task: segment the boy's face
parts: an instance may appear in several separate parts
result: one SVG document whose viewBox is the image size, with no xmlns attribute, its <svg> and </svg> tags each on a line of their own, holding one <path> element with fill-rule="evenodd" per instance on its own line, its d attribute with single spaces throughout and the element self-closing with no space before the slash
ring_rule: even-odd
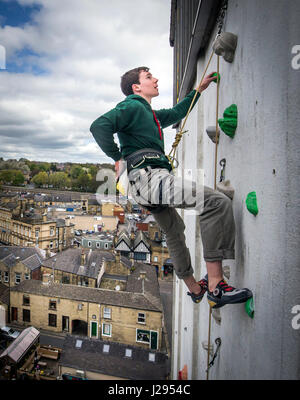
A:
<svg viewBox="0 0 300 400">
<path fill-rule="evenodd" d="M 149 100 L 159 95 L 158 86 L 158 79 L 152 76 L 151 72 L 141 71 L 139 75 L 140 84 L 136 84 L 132 85 L 134 93 L 143 97 Z"/>
</svg>

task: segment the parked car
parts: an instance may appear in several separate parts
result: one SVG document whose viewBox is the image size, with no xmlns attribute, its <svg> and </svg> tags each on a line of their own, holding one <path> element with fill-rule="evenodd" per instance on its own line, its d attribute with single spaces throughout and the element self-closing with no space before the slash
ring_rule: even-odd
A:
<svg viewBox="0 0 300 400">
<path fill-rule="evenodd" d="M 81 231 L 80 233 L 77 229 L 75 232 L 76 237 L 77 236 L 81 236 Z"/>
<path fill-rule="evenodd" d="M 19 336 L 20 332 L 6 326 L 0 328 L 0 335 L 5 338 L 8 339 L 14 340 L 15 339 Z"/>
</svg>

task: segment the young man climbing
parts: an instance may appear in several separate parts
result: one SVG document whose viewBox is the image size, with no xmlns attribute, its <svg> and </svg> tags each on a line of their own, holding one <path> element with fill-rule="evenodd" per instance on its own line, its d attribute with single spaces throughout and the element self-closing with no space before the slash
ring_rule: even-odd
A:
<svg viewBox="0 0 300 400">
<path fill-rule="evenodd" d="M 219 308 L 227 304 L 240 303 L 247 301 L 252 296 L 252 292 L 247 288 L 239 289 L 229 286 L 223 278 L 222 259 L 234 259 L 235 227 L 231 201 L 228 197 L 205 186 L 195 200 L 195 183 L 174 176 L 171 172 L 173 168 L 164 153 L 164 143 L 163 128 L 175 124 L 184 118 L 187 113 L 195 94 L 195 90 L 191 91 L 186 97 L 172 108 L 154 111 L 151 106 L 151 100 L 159 95 L 158 84 L 158 79 L 152 76 L 148 67 L 139 67 L 125 73 L 121 79 L 121 90 L 127 97 L 113 109 L 101 116 L 92 123 L 90 129 L 97 143 L 104 152 L 116 162 L 116 172 L 120 173 L 119 168 L 120 160 L 126 160 L 129 180 L 131 185 L 132 195 L 139 204 L 151 211 L 155 219 L 165 234 L 170 256 L 177 276 L 185 282 L 192 300 L 197 303 L 201 301 L 206 291 L 209 304 L 214 308 Z M 207 276 L 198 282 L 194 279 L 189 250 L 186 246 L 184 231 L 185 225 L 175 208 L 192 208 L 198 211 L 199 215 L 204 257 L 207 269 Z M 215 78 L 212 73 L 205 77 L 197 89 L 196 103 L 201 94 Z M 114 141 L 113 133 L 118 133 L 121 151 Z M 181 202 L 175 201 L 183 198 Z"/>
</svg>

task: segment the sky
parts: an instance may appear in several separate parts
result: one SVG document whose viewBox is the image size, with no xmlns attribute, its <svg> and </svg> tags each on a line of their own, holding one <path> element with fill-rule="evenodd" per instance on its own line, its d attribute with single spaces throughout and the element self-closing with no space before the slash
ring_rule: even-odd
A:
<svg viewBox="0 0 300 400">
<path fill-rule="evenodd" d="M 173 51 L 169 43 L 170 14 L 171 0 L 0 0 L 0 157 L 7 159 L 25 158 L 38 161 L 114 163 L 98 146 L 89 130 L 91 123 L 102 114 L 108 111 L 125 98 L 120 88 L 120 78 L 126 71 L 141 65 L 148 66 L 153 75 L 159 79 L 159 97 L 152 100 L 152 107 L 156 109 L 172 107 Z M 168 154 L 175 136 L 175 129 L 165 128 L 165 149 Z"/>
</svg>

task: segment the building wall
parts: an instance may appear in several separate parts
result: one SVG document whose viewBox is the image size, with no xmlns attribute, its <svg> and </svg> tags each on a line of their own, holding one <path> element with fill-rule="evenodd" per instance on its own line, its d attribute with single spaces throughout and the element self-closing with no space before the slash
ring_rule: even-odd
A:
<svg viewBox="0 0 300 400">
<path fill-rule="evenodd" d="M 79 285 L 91 287 L 97 287 L 97 279 L 82 276 L 57 269 L 54 269 L 54 281 L 58 283 L 77 285 Z M 42 266 L 41 267 L 41 275 L 47 277 L 43 280 L 48 280 L 48 276 L 53 274 L 53 269 L 48 267 Z"/>
<path fill-rule="evenodd" d="M 296 264 L 299 259 L 299 224 L 297 216 L 299 212 L 297 173 L 299 154 L 299 116 L 300 70 L 291 68 L 291 48 L 299 42 L 299 2 L 287 1 L 229 0 L 224 30 L 238 35 L 238 43 L 233 64 L 229 64 L 220 57 L 220 99 L 219 118 L 222 118 L 223 110 L 234 102 L 238 108 L 238 126 L 234 140 L 221 133 L 218 149 L 218 181 L 220 174 L 219 160 L 226 158 L 225 178 L 229 179 L 236 192 L 232 203 L 236 224 L 236 259 L 222 262 L 230 267 L 230 284 L 237 287 L 248 287 L 254 292 L 255 308 L 254 320 L 248 317 L 242 304 L 220 308 L 221 326 L 212 318 L 211 343 L 219 336 L 223 342 L 217 359 L 209 374 L 209 379 L 300 379 L 300 340 L 299 331 L 292 328 L 292 308 L 300 303 L 299 290 L 299 269 Z M 208 305 L 206 299 L 195 306 L 186 295 L 185 283 L 174 278 L 174 325 L 172 373 L 174 379 L 179 371 L 187 363 L 189 379 L 205 379 L 207 353 L 200 344 L 208 339 Z M 214 187 L 214 156 L 215 147 L 205 132 L 206 127 L 215 124 L 216 85 L 212 84 L 203 94 L 189 118 L 180 152 L 181 168 L 204 168 L 205 184 Z M 183 212 L 186 229 L 187 245 L 190 249 L 196 278 L 200 278 L 206 273 L 197 218 Z M 249 213 L 245 205 L 246 195 L 256 190 L 259 212 L 256 217 Z M 198 84 L 209 57 L 216 32 L 214 30 L 205 55 L 198 59 L 197 72 Z M 207 71 L 216 71 L 216 55 Z M 198 152 L 189 152 L 186 158 L 186 150 L 197 147 Z"/>
<path fill-rule="evenodd" d="M 30 305 L 26 306 L 23 303 L 23 292 L 11 292 L 10 306 L 18 308 L 18 320 L 13 322 L 27 326 L 34 326 L 38 329 L 43 329 L 55 332 L 62 332 L 62 316 L 69 316 L 70 334 L 72 327 L 72 320 L 80 320 L 87 323 L 88 331 L 87 336 L 91 336 L 91 322 L 97 322 L 98 326 L 98 338 L 105 340 L 135 345 L 145 348 L 149 348 L 149 344 L 136 341 L 136 333 L 138 329 L 150 331 L 154 331 L 158 333 L 158 350 L 161 350 L 162 328 L 162 313 L 145 310 L 141 310 L 125 307 L 114 306 L 83 301 L 46 296 L 42 296 L 37 294 L 25 294 L 30 296 Z M 57 314 L 57 327 L 48 326 L 48 314 Z M 102 323 L 111 324 L 111 335 L 104 335 L 102 332 Z M 23 309 L 30 310 L 30 322 L 23 322 Z M 53 310 L 49 308 L 49 301 L 52 299 L 57 300 L 57 309 Z M 111 308 L 111 318 L 104 318 L 104 308 Z M 138 313 L 145 313 L 145 323 L 138 323 Z M 78 308 L 81 303 L 81 310 Z"/>
<path fill-rule="evenodd" d="M 29 274 L 29 279 L 40 279 L 40 277 L 39 268 L 38 268 L 34 271 L 32 271 L 26 266 L 21 262 L 17 262 L 14 266 L 10 267 L 7 267 L 4 263 L 0 261 L 0 266 L 1 282 L 7 286 L 12 287 L 16 285 L 16 273 L 20 274 L 20 282 L 21 282 L 26 279 L 25 278 L 25 274 Z M 5 283 L 5 272 L 8 272 L 9 281 Z"/>
</svg>

